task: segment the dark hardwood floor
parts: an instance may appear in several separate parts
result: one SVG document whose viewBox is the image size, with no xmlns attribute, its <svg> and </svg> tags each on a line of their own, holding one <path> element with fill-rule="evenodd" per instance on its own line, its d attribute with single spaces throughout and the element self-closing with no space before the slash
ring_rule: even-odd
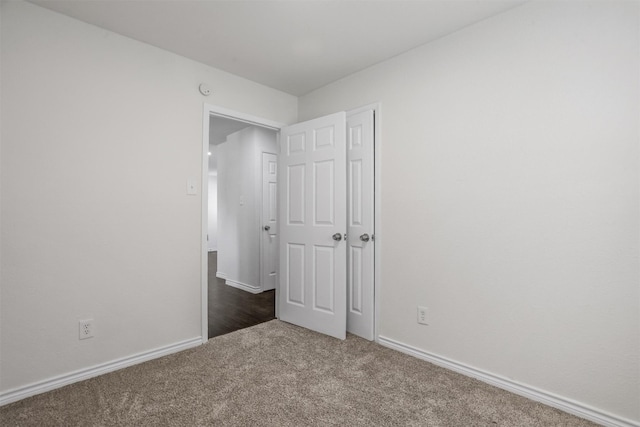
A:
<svg viewBox="0 0 640 427">
<path fill-rule="evenodd" d="M 208 337 L 211 338 L 271 320 L 275 318 L 275 290 L 268 291 L 258 294 L 254 294 L 226 285 L 223 280 L 216 277 L 217 265 L 217 252 L 209 252 L 208 257 Z"/>
</svg>

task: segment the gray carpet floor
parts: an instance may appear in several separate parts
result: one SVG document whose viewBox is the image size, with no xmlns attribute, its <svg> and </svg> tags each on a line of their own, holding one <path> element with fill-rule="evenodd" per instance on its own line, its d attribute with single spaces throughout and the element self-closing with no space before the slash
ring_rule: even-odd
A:
<svg viewBox="0 0 640 427">
<path fill-rule="evenodd" d="M 210 340 L 206 345 L 104 375 L 14 403 L 0 408 L 0 424 L 5 426 L 336 426 L 592 426 L 592 423 L 464 376 L 353 336 L 341 341 L 275 320 Z"/>
</svg>

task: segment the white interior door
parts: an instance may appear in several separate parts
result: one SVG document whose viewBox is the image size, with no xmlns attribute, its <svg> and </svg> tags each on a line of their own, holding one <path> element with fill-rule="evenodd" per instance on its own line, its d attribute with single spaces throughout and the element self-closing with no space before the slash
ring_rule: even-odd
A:
<svg viewBox="0 0 640 427">
<path fill-rule="evenodd" d="M 374 339 L 374 243 L 373 239 L 374 225 L 374 111 L 370 110 L 347 116 L 348 206 L 348 232 L 347 317 L 347 328 L 349 332 L 369 340 Z"/>
<path fill-rule="evenodd" d="M 346 338 L 346 244 L 345 240 L 346 224 L 346 155 L 345 151 L 346 125 L 345 113 L 341 112 L 281 129 L 279 165 L 280 208 L 279 307 L 279 316 L 282 320 L 342 339 Z"/>
<path fill-rule="evenodd" d="M 263 291 L 275 289 L 276 281 L 277 259 L 278 252 L 277 239 L 278 230 L 277 223 L 277 155 L 269 153 L 262 153 L 262 226 L 261 243 L 262 247 L 261 254 L 261 287 Z"/>
</svg>

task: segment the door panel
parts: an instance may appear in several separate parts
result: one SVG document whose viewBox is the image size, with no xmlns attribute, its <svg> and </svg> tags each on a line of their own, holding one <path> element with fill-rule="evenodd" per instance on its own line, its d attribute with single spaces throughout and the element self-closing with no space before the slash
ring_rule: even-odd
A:
<svg viewBox="0 0 640 427">
<path fill-rule="evenodd" d="M 282 320 L 342 339 L 346 338 L 346 267 L 347 263 L 346 246 L 343 236 L 346 230 L 346 123 L 345 112 L 331 115 L 281 129 L 280 182 L 280 212 L 286 213 L 280 228 L 280 289 L 285 291 L 279 293 L 279 315 Z M 339 236 L 340 240 L 334 240 L 333 235 Z"/>
<path fill-rule="evenodd" d="M 305 287 L 305 249 L 304 245 L 296 244 L 287 244 L 287 259 L 286 270 L 288 274 L 286 275 L 287 303 L 304 307 Z"/>
<path fill-rule="evenodd" d="M 334 297 L 333 293 L 335 288 L 334 265 L 334 248 L 329 246 L 319 246 L 317 245 L 313 247 L 314 253 L 314 280 L 313 284 L 314 294 L 314 309 L 324 311 L 331 314 L 334 314 Z"/>
<path fill-rule="evenodd" d="M 305 207 L 306 203 L 305 198 L 305 164 L 287 165 L 287 180 L 288 184 L 286 193 L 287 197 L 287 225 L 304 225 L 305 215 Z"/>
<path fill-rule="evenodd" d="M 374 112 L 370 110 L 348 116 L 347 121 L 348 196 L 348 298 L 347 331 L 371 341 L 374 337 L 374 243 L 373 239 L 374 225 Z M 365 235 L 369 235 L 369 241 L 362 241 L 361 236 L 366 239 Z"/>
<path fill-rule="evenodd" d="M 334 180 L 335 175 L 334 168 L 334 160 L 325 161 L 314 163 L 314 225 L 335 225 L 334 218 L 334 205 L 333 207 L 335 185 Z"/>
<path fill-rule="evenodd" d="M 349 160 L 349 185 L 350 189 L 349 198 L 349 223 L 353 226 L 363 226 L 362 209 L 363 200 L 362 189 L 362 159 Z"/>
<path fill-rule="evenodd" d="M 349 302 L 348 306 L 351 312 L 361 315 L 363 310 L 362 307 L 362 295 L 363 291 L 362 289 L 363 285 L 362 280 L 362 248 L 351 245 L 350 248 L 349 264 L 348 268 L 351 276 L 348 278 Z M 348 322 L 348 328 L 349 326 L 349 320 Z"/>
<path fill-rule="evenodd" d="M 262 235 L 261 268 L 261 287 L 263 291 L 268 290 L 275 289 L 276 281 L 278 246 L 277 195 L 277 155 L 269 153 L 263 153 L 262 164 L 262 224 L 263 228 Z"/>
</svg>

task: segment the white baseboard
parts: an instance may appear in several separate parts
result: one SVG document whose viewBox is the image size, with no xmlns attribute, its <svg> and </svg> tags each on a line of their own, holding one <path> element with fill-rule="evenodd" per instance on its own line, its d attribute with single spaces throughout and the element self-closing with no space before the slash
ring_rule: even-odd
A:
<svg viewBox="0 0 640 427">
<path fill-rule="evenodd" d="M 444 357 L 436 355 L 386 337 L 379 336 L 377 342 L 384 346 L 418 358 L 484 382 L 508 391 L 559 409 L 563 411 L 605 426 L 616 427 L 640 427 L 640 423 L 613 415 L 573 400 L 562 397 L 488 372 L 477 369 Z"/>
<path fill-rule="evenodd" d="M 256 287 L 240 282 L 228 279 L 226 279 L 225 284 L 232 287 L 246 291 L 253 294 L 257 294 L 262 292 L 262 289 L 260 287 Z"/>
<path fill-rule="evenodd" d="M 225 273 L 218 271 L 216 273 L 216 277 L 225 280 L 225 284 L 229 286 L 249 292 L 253 294 L 257 294 L 262 292 L 262 289 L 259 287 L 257 287 L 241 282 L 230 279 L 228 277 Z"/>
<path fill-rule="evenodd" d="M 74 383 L 144 362 L 194 347 L 203 343 L 202 337 L 198 337 L 183 341 L 159 348 L 108 362 L 88 368 L 82 369 L 71 373 L 65 374 L 0 393 L 0 406 L 4 405 L 29 397 L 49 391 Z"/>
</svg>

